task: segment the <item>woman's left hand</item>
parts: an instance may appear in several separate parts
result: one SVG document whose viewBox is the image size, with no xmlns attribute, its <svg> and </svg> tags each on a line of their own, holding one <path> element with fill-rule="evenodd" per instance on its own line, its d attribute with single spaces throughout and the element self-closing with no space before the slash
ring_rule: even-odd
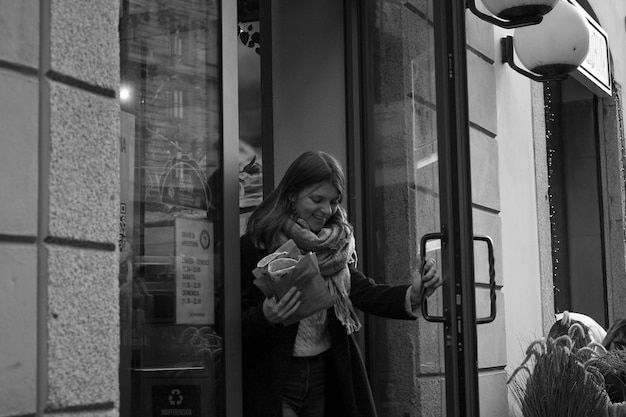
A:
<svg viewBox="0 0 626 417">
<path fill-rule="evenodd" d="M 426 296 L 430 296 L 436 289 L 442 285 L 442 280 L 436 268 L 436 261 L 431 258 L 424 260 L 422 272 L 416 271 L 412 274 L 411 303 L 414 306 L 418 306 L 421 302 L 422 288 L 424 289 Z"/>
</svg>

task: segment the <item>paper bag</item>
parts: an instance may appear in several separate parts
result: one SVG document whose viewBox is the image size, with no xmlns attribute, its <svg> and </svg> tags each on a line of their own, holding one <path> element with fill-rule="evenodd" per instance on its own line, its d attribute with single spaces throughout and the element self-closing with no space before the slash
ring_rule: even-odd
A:
<svg viewBox="0 0 626 417">
<path fill-rule="evenodd" d="M 296 322 L 333 306 L 335 301 L 329 290 L 325 281 L 320 272 L 316 255 L 312 252 L 302 255 L 293 241 L 289 240 L 274 252 L 261 260 L 253 273 L 257 278 L 254 282 L 268 298 L 275 297 L 280 300 L 293 285 L 301 292 L 301 306 L 283 323 L 287 325 Z M 283 262 L 280 258 L 289 258 L 296 261 L 294 265 L 281 270 L 272 270 L 272 263 L 279 264 L 286 264 L 290 262 Z"/>
</svg>

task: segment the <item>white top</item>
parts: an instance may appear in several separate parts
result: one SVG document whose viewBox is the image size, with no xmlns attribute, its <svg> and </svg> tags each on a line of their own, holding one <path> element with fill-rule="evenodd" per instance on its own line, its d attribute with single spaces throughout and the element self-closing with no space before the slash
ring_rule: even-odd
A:
<svg viewBox="0 0 626 417">
<path fill-rule="evenodd" d="M 300 321 L 293 351 L 293 356 L 302 357 L 308 357 L 320 354 L 331 348 L 332 344 L 325 320 L 320 323 L 318 315 L 313 315 Z M 405 309 L 412 317 L 417 317 L 417 309 L 412 311 L 411 304 L 411 286 L 406 290 L 405 299 Z"/>
<path fill-rule="evenodd" d="M 565 311 L 564 313 L 556 314 L 556 320 L 562 320 L 567 325 L 569 320 L 579 321 L 587 327 L 590 336 L 593 342 L 596 342 L 601 344 L 605 337 L 607 332 L 603 327 L 592 318 L 584 314 Z M 565 317 L 565 320 L 562 319 Z"/>
</svg>

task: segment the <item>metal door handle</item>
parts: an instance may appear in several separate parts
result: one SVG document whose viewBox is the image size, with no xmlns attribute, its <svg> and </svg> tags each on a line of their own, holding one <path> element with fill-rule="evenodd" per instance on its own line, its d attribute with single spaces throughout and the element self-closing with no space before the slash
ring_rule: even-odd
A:
<svg viewBox="0 0 626 417">
<path fill-rule="evenodd" d="M 490 315 L 486 317 L 477 318 L 477 324 L 484 324 L 489 323 L 494 321 L 496 316 L 496 291 L 495 268 L 494 248 L 492 239 L 488 236 L 479 235 L 475 235 L 473 240 L 477 240 L 486 242 L 488 251 L 489 275 L 490 301 Z"/>
<path fill-rule="evenodd" d="M 443 316 L 432 316 L 428 313 L 427 298 L 425 288 L 426 287 L 422 286 L 421 293 L 421 299 L 422 315 L 427 321 L 444 323 L 447 319 Z M 442 240 L 442 245 L 446 236 L 442 233 L 430 233 L 423 235 L 420 241 L 420 253 L 422 257 L 422 262 L 426 261 L 425 260 L 426 248 L 426 243 L 431 240 Z"/>
<path fill-rule="evenodd" d="M 473 240 L 484 241 L 487 245 L 488 252 L 489 274 L 490 302 L 490 316 L 478 318 L 476 320 L 477 324 L 486 324 L 494 321 L 496 316 L 496 291 L 495 268 L 495 263 L 493 241 L 489 236 L 479 235 L 475 235 Z M 438 323 L 446 323 L 446 316 L 429 315 L 428 310 L 427 299 L 424 288 L 422 288 L 422 314 L 425 320 Z M 442 243 L 445 238 L 444 233 L 430 233 L 424 235 L 420 242 L 420 253 L 424 256 L 426 252 L 426 243 L 430 240 L 441 239 Z"/>
</svg>

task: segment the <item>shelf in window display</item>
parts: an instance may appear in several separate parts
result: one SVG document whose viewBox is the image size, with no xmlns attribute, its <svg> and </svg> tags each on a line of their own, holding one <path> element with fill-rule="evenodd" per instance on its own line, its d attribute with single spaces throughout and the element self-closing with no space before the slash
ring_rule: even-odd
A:
<svg viewBox="0 0 626 417">
<path fill-rule="evenodd" d="M 174 265 L 175 261 L 173 256 L 137 256 L 135 259 L 135 267 L 138 268 L 135 276 L 142 280 L 152 279 L 155 277 L 165 278 L 171 281 L 173 274 L 169 269 Z"/>
<path fill-rule="evenodd" d="M 143 265 L 168 265 L 174 262 L 176 256 L 141 256 L 136 260 L 136 264 L 140 266 Z"/>
<path fill-rule="evenodd" d="M 181 217 L 189 219 L 206 219 L 211 215 L 211 211 L 200 210 L 160 203 L 146 203 L 144 214 L 144 227 L 154 227 L 173 226 L 175 218 Z"/>
<path fill-rule="evenodd" d="M 151 372 L 155 373 L 156 372 L 173 372 L 177 373 L 183 371 L 203 371 L 205 368 L 202 366 L 187 366 L 185 367 L 166 367 L 136 368 L 132 368 L 133 371 L 150 373 Z"/>
</svg>

